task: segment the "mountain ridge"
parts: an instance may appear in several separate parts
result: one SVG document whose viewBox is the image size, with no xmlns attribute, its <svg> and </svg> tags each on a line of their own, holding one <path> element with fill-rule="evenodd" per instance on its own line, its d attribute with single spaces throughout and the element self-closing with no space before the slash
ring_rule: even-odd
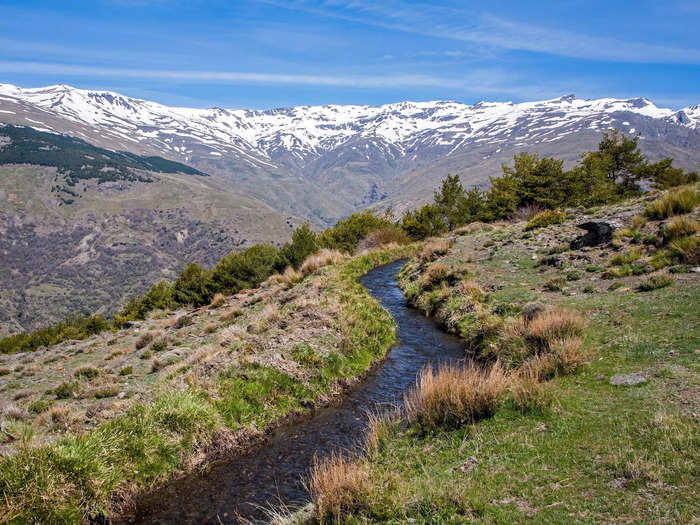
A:
<svg viewBox="0 0 700 525">
<path fill-rule="evenodd" d="M 230 178 L 244 191 L 285 213 L 309 218 L 316 226 L 327 226 L 361 208 L 375 206 L 402 209 L 420 203 L 426 190 L 431 189 L 447 172 L 461 173 L 466 184 L 483 185 L 516 153 L 526 150 L 574 161 L 581 152 L 594 147 L 602 132 L 614 126 L 629 134 L 642 133 L 642 148 L 652 159 L 672 155 L 682 168 L 697 169 L 700 159 L 700 106 L 690 106 L 677 110 L 658 107 L 647 98 L 604 98 L 587 100 L 568 95 L 548 100 L 518 103 L 481 101 L 471 105 L 453 101 L 397 102 L 378 106 L 360 105 L 297 106 L 264 110 L 173 107 L 108 91 L 82 90 L 63 85 L 27 89 L 0 83 L 0 121 L 77 136 L 97 146 L 144 155 L 157 155 L 193 166 L 202 171 Z"/>
</svg>

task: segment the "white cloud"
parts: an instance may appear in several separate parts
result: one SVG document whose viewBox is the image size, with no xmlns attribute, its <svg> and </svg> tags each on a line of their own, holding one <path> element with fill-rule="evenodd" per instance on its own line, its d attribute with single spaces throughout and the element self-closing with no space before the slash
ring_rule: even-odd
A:
<svg viewBox="0 0 700 525">
<path fill-rule="evenodd" d="M 40 62 L 12 61 L 0 61 L 0 72 L 7 73 L 36 74 L 46 74 L 68 76 L 89 76 L 119 78 L 124 77 L 146 79 L 174 80 L 186 82 L 201 82 L 239 84 L 274 84 L 357 87 L 364 88 L 381 88 L 403 86 L 446 87 L 457 88 L 465 86 L 463 80 L 415 74 L 395 75 L 327 75 L 271 73 L 181 70 L 165 69 L 149 69 L 113 68 Z"/>
<path fill-rule="evenodd" d="M 426 4 L 405 4 L 398 2 L 369 2 L 365 0 L 334 0 L 318 4 L 303 0 L 257 0 L 263 3 L 378 27 L 438 38 L 496 47 L 501 49 L 529 51 L 569 57 L 617 62 L 654 63 L 700 63 L 700 49 L 694 49 L 627 41 L 616 38 L 577 34 L 570 31 L 519 23 L 472 10 L 457 9 Z"/>
</svg>

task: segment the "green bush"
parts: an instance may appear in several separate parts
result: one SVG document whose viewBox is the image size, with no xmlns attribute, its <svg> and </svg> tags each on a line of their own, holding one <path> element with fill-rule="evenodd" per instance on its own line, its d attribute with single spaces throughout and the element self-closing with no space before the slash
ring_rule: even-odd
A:
<svg viewBox="0 0 700 525">
<path fill-rule="evenodd" d="M 678 215 L 691 212 L 700 202 L 700 196 L 693 188 L 688 187 L 668 192 L 661 197 L 646 205 L 645 214 L 649 217 L 655 219 L 664 219 L 674 215 Z"/>
<path fill-rule="evenodd" d="M 532 230 L 552 225 L 563 223 L 566 219 L 566 215 L 563 211 L 557 210 L 547 210 L 538 214 L 531 220 L 527 224 L 525 228 L 526 231 Z"/>
<path fill-rule="evenodd" d="M 39 414 L 47 411 L 53 406 L 54 402 L 53 400 L 44 399 L 40 399 L 32 402 L 28 405 L 27 409 L 29 413 L 35 414 Z"/>
<path fill-rule="evenodd" d="M 57 399 L 67 399 L 76 395 L 79 389 L 79 385 L 75 382 L 64 382 L 57 386 L 53 391 Z"/>
<path fill-rule="evenodd" d="M 214 294 L 211 283 L 212 272 L 204 269 L 196 263 L 190 263 L 176 280 L 173 284 L 172 293 L 174 301 L 178 304 L 187 305 L 202 306 L 209 303 Z"/>
<path fill-rule="evenodd" d="M 354 252 L 359 242 L 363 239 L 370 233 L 379 229 L 391 227 L 393 225 L 387 218 L 378 216 L 369 211 L 364 211 L 352 215 L 346 219 L 338 221 L 334 227 L 326 230 L 319 235 L 318 240 L 319 247 L 324 248 L 334 249 L 350 253 Z"/>
<path fill-rule="evenodd" d="M 132 366 L 128 366 L 123 368 L 122 368 L 119 373 L 120 376 L 127 376 L 132 374 L 133 372 L 133 368 Z"/>
<path fill-rule="evenodd" d="M 86 365 L 88 366 L 84 366 L 77 368 L 74 372 L 74 376 L 79 378 L 92 379 L 100 375 L 100 371 L 96 368 L 92 366 Z"/>
<path fill-rule="evenodd" d="M 650 291 L 666 287 L 671 285 L 675 282 L 670 277 L 662 275 L 654 275 L 643 281 L 639 284 L 638 289 L 640 291 Z"/>
<path fill-rule="evenodd" d="M 291 243 L 286 243 L 279 251 L 278 258 L 275 264 L 275 270 L 281 273 L 288 266 L 298 269 L 307 257 L 318 250 L 317 234 L 311 230 L 309 223 L 306 223 L 293 231 Z"/>
</svg>

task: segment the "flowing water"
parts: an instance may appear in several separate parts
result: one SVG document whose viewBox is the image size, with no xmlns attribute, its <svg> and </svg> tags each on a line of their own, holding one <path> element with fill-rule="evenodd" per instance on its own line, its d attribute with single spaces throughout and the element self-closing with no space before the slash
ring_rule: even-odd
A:
<svg viewBox="0 0 700 525">
<path fill-rule="evenodd" d="M 215 465 L 204 474 L 193 475 L 174 482 L 144 498 L 138 505 L 136 518 L 130 522 L 144 524 L 224 524 L 240 522 L 237 515 L 245 520 L 256 521 L 265 517 L 264 508 L 280 503 L 293 506 L 308 501 L 308 495 L 303 486 L 302 477 L 308 470 L 314 455 L 322 456 L 333 450 L 351 450 L 363 436 L 368 412 L 381 410 L 401 403 L 404 392 L 414 384 L 418 372 L 425 364 L 464 358 L 464 343 L 442 331 L 435 323 L 407 305 L 394 277 L 406 261 L 399 261 L 371 271 L 360 281 L 393 317 L 397 325 L 398 343 L 393 346 L 386 359 L 337 405 L 317 410 L 310 418 L 278 428 L 266 442 L 243 455 Z"/>
</svg>

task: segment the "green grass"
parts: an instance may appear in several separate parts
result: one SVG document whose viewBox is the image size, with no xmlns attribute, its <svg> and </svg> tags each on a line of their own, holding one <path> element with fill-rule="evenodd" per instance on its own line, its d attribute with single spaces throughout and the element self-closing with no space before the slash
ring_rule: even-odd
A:
<svg viewBox="0 0 700 525">
<path fill-rule="evenodd" d="M 228 370 L 219 377 L 217 401 L 198 390 L 195 384 L 180 392 L 169 392 L 159 395 L 152 404 L 132 406 L 126 414 L 86 433 L 67 436 L 54 444 L 36 447 L 21 446 L 17 454 L 0 460 L 0 514 L 5 522 L 16 524 L 33 523 L 79 523 L 96 514 L 110 514 L 113 495 L 121 491 L 139 491 L 166 480 L 177 470 L 184 468 L 192 454 L 213 443 L 217 432 L 234 431 L 241 428 L 262 429 L 302 406 L 303 402 L 329 390 L 335 380 L 356 376 L 368 370 L 373 363 L 382 358 L 396 339 L 393 319 L 369 294 L 359 282 L 359 277 L 376 266 L 413 254 L 416 247 L 404 247 L 391 251 L 375 252 L 351 260 L 345 264 L 324 268 L 328 284 L 321 294 L 340 298 L 341 312 L 337 319 L 344 341 L 343 347 L 320 363 L 318 379 L 308 386 L 275 369 L 253 364 Z M 53 393 L 60 399 L 76 394 L 78 384 L 66 383 Z M 51 408 L 51 399 L 35 407 L 42 412 Z"/>
<path fill-rule="evenodd" d="M 530 519 L 537 523 L 665 522 L 692 523 L 700 510 L 696 496 L 700 426 L 693 416 L 697 401 L 698 351 L 700 336 L 697 330 L 688 330 L 700 314 L 700 284 L 691 283 L 681 289 L 662 288 L 645 294 L 599 294 L 557 299 L 562 305 L 590 312 L 586 346 L 596 351 L 590 365 L 577 375 L 555 378 L 547 384 L 551 389 L 552 407 L 528 411 L 506 404 L 489 419 L 453 430 L 395 426 L 381 433 L 380 445 L 371 450 L 368 458 L 360 461 L 368 473 L 363 507 L 344 520 L 348 523 L 520 523 Z M 606 379 L 615 373 L 643 371 L 650 381 L 638 387 L 613 387 Z"/>
</svg>

